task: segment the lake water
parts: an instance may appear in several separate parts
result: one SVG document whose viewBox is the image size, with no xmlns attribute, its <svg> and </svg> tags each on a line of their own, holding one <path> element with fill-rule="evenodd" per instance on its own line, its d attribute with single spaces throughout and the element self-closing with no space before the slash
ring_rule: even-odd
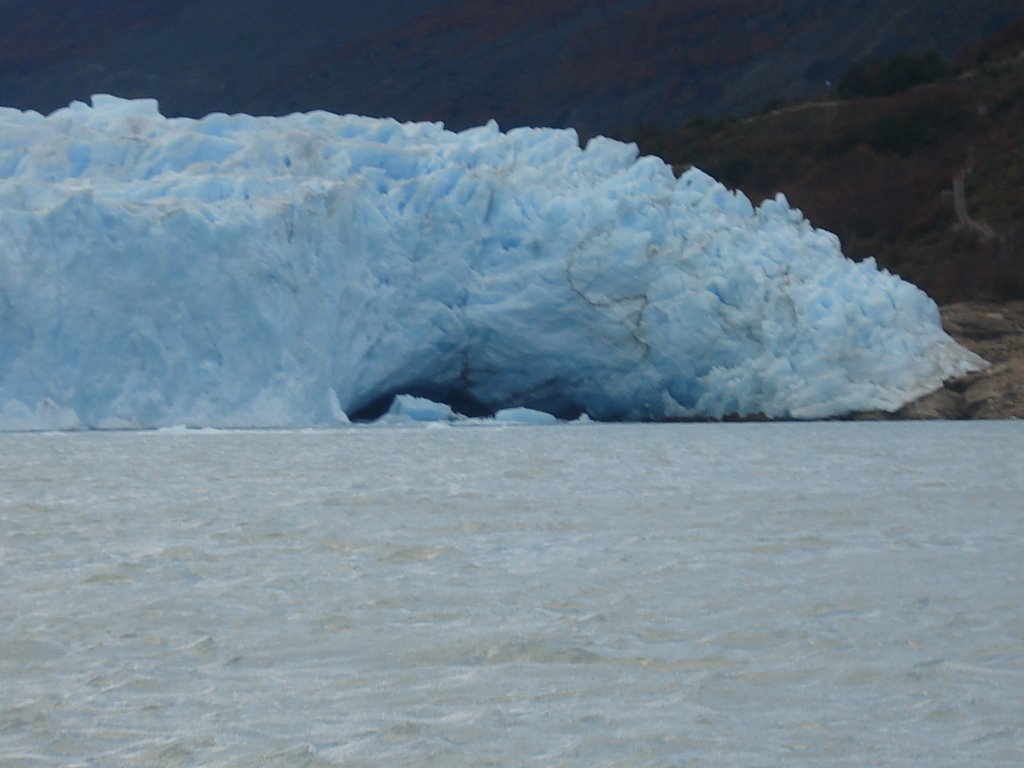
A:
<svg viewBox="0 0 1024 768">
<path fill-rule="evenodd" d="M 494 426 L 353 428 L 323 432 L 0 434 L 0 766 L 19 766 L 902 766 L 1018 766 L 1024 764 L 1024 422 L 890 423 Z"/>
</svg>

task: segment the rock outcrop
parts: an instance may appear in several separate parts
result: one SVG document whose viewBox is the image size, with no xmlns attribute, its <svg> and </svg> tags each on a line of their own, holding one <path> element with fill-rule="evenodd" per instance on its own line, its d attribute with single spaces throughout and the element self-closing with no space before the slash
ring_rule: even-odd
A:
<svg viewBox="0 0 1024 768">
<path fill-rule="evenodd" d="M 941 311 L 944 329 L 962 345 L 980 355 L 992 364 L 986 369 L 946 382 L 943 388 L 905 406 L 892 416 L 905 419 L 1024 419 L 1024 301 L 1004 303 L 963 302 L 944 306 Z"/>
</svg>

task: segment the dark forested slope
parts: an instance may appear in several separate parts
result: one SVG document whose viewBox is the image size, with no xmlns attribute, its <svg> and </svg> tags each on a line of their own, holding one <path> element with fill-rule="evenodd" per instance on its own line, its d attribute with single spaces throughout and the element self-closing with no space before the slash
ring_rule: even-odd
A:
<svg viewBox="0 0 1024 768">
<path fill-rule="evenodd" d="M 199 115 L 218 110 L 269 114 L 311 109 L 440 120 L 458 128 L 496 118 L 503 125 L 571 125 L 587 134 L 620 131 L 642 123 L 672 125 L 695 115 L 740 114 L 771 98 L 819 96 L 852 61 L 870 55 L 933 48 L 946 55 L 1004 25 L 1019 9 L 1019 0 L 727 0 L 515 0 L 490 4 L 472 0 L 289 0 L 149 0 L 0 0 L 0 104 L 47 111 L 98 92 L 159 98 L 166 113 Z"/>
<path fill-rule="evenodd" d="M 694 119 L 677 129 L 648 128 L 631 134 L 645 152 L 657 154 L 679 166 L 696 165 L 758 201 L 780 190 L 817 225 L 839 234 L 847 254 L 855 258 L 875 257 L 880 264 L 916 283 L 939 301 L 1024 297 L 1024 19 L 987 42 L 975 45 L 930 81 L 909 85 L 899 78 L 915 64 L 907 57 L 871 62 L 853 70 L 840 89 L 848 97 L 781 105 L 752 117 L 719 121 Z"/>
</svg>

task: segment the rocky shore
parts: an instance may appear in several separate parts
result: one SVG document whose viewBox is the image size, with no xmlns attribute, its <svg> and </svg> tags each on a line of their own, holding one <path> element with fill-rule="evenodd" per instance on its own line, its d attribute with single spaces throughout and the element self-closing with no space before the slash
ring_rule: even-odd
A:
<svg viewBox="0 0 1024 768">
<path fill-rule="evenodd" d="M 943 324 L 947 332 L 962 345 L 978 354 L 991 363 L 988 368 L 964 377 L 947 381 L 942 389 L 909 404 L 894 414 L 863 414 L 864 418 L 927 419 L 1024 419 L 1024 301 L 1002 303 L 963 302 L 945 306 L 941 310 Z"/>
</svg>

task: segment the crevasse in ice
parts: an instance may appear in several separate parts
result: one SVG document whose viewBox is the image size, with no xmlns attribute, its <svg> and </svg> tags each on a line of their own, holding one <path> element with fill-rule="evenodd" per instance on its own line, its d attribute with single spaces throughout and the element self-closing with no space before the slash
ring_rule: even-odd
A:
<svg viewBox="0 0 1024 768">
<path fill-rule="evenodd" d="M 815 229 L 780 196 L 757 207 L 696 169 L 677 179 L 662 160 L 639 156 L 635 146 L 597 137 L 582 150 L 572 130 L 518 129 L 503 133 L 493 124 L 454 134 L 437 125 L 314 113 L 275 118 L 214 114 L 199 120 L 163 118 L 155 101 L 98 96 L 48 115 L 0 108 L 0 429 L 146 427 L 179 424 L 231 427 L 329 425 L 385 410 L 392 395 L 403 393 L 445 402 L 472 416 L 522 406 L 566 417 L 585 413 L 596 419 L 653 419 L 762 413 L 772 417 L 815 418 L 868 409 L 892 409 L 983 363 L 943 334 L 935 304 L 917 288 L 867 263 L 846 260 L 834 235 Z"/>
</svg>

